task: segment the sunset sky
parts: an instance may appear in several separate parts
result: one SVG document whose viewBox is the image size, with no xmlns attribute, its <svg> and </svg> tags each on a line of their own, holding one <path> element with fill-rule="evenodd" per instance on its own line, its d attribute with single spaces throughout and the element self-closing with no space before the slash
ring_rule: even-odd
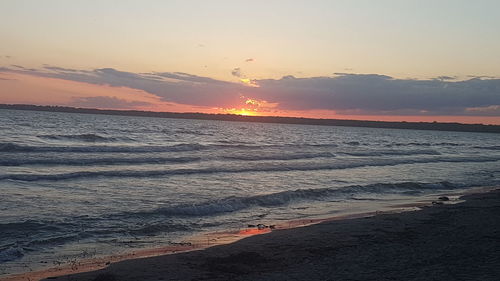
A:
<svg viewBox="0 0 500 281">
<path fill-rule="evenodd" d="M 435 121 L 500 124 L 500 1 L 423 1 L 378 0 L 328 1 L 235 1 L 165 1 L 100 0 L 72 1 L 0 0 L 0 103 L 14 103 L 102 108 L 186 112 L 224 113 L 380 120 Z"/>
</svg>

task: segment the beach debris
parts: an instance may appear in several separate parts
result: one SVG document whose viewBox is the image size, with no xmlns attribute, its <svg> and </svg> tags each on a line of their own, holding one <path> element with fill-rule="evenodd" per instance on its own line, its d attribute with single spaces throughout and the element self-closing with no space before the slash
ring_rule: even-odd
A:
<svg viewBox="0 0 500 281">
<path fill-rule="evenodd" d="M 257 228 L 258 230 L 269 229 L 276 229 L 276 225 L 272 225 L 258 224 L 256 225 L 252 224 L 248 224 L 247 227 L 250 228 Z"/>
<path fill-rule="evenodd" d="M 178 242 L 174 242 L 170 241 L 168 242 L 170 245 L 183 246 L 193 246 L 192 242 L 183 242 L 185 241 Z"/>
<path fill-rule="evenodd" d="M 432 204 L 435 205 L 443 205 L 445 201 L 449 201 L 450 200 L 449 197 L 445 196 L 441 196 L 440 198 L 439 196 L 437 201 L 432 201 Z"/>
</svg>

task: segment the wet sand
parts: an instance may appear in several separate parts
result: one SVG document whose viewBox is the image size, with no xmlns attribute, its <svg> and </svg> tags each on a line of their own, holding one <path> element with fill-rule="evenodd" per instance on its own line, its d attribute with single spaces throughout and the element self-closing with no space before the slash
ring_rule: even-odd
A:
<svg viewBox="0 0 500 281">
<path fill-rule="evenodd" d="M 106 267 L 99 270 L 51 278 L 45 280 L 66 280 L 81 281 L 102 280 L 299 280 L 500 280 L 500 189 L 492 192 L 464 195 L 465 202 L 457 204 L 439 204 L 417 211 L 389 214 L 379 214 L 370 217 L 330 220 L 304 227 L 274 230 L 262 235 L 251 236 L 233 243 L 215 246 L 202 250 L 193 250 L 189 252 L 114 262 L 116 260 L 101 260 L 98 267 Z M 12 280 L 36 280 L 49 274 L 45 271 L 44 275 L 19 276 Z M 76 271 L 69 270 L 53 272 L 53 276 Z M 188 250 L 189 245 L 183 245 L 176 250 Z M 225 235 L 226 239 L 233 239 L 239 235 Z M 78 271 L 89 270 L 93 267 L 80 267 Z"/>
</svg>

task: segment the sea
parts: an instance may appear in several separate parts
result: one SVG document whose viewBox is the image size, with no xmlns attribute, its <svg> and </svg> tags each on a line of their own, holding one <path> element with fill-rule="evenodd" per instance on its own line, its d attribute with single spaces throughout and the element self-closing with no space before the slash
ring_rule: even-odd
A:
<svg viewBox="0 0 500 281">
<path fill-rule="evenodd" d="M 158 118 L 9 110 L 1 109 L 0 114 L 0 276 L 58 265 L 86 256 L 101 256 L 180 243 L 192 235 L 243 228 L 251 224 L 277 224 L 299 219 L 332 217 L 360 213 L 389 210 L 395 206 L 447 194 L 454 194 L 480 187 L 500 185 L 500 134 L 280 124 Z"/>
</svg>

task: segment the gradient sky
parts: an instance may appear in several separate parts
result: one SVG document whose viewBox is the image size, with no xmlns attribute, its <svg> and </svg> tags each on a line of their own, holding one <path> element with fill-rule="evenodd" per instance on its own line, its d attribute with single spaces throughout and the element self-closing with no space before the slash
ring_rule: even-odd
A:
<svg viewBox="0 0 500 281">
<path fill-rule="evenodd" d="M 500 16 L 500 1 L 262 1 L 100 1 L 47 1 L 0 0 L 0 103 L 26 103 L 108 108 L 207 112 L 384 120 L 431 121 L 450 121 L 500 124 Z"/>
</svg>

